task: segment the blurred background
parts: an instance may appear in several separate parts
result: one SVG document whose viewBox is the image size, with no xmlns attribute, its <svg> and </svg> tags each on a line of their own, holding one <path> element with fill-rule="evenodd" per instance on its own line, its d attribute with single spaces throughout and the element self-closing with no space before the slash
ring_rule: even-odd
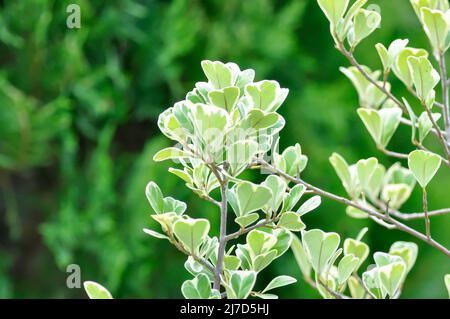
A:
<svg viewBox="0 0 450 319">
<path fill-rule="evenodd" d="M 77 263 L 81 268 L 82 280 L 95 280 L 109 288 L 116 298 L 181 298 L 180 285 L 189 276 L 183 267 L 185 257 L 166 242 L 145 235 L 141 228 L 156 226 L 149 216 L 151 211 L 144 193 L 146 182 L 155 180 L 165 194 L 187 202 L 189 215 L 209 217 L 217 230 L 218 213 L 215 207 L 198 199 L 174 176 L 166 172 L 169 164 L 152 162 L 153 153 L 171 142 L 159 133 L 156 124 L 158 114 L 186 95 L 196 81 L 204 81 L 199 61 L 206 59 L 237 62 L 242 68 L 255 68 L 257 80 L 274 79 L 291 91 L 281 110 L 288 122 L 281 135 L 281 148 L 299 142 L 310 160 L 304 179 L 344 196 L 343 189 L 327 159 L 333 151 L 339 152 L 351 163 L 375 155 L 386 167 L 396 161 L 379 153 L 356 114 L 357 96 L 349 81 L 337 69 L 348 64 L 333 47 L 327 23 L 315 0 L 280 1 L 262 0 L 176 0 L 172 1 L 130 0 L 97 1 L 28 0 L 24 1 L 2 0 L 0 7 L 0 298 L 85 298 L 82 289 L 69 289 L 66 285 L 66 266 Z M 362 227 L 370 227 L 365 239 L 372 251 L 386 251 L 395 240 L 415 241 L 419 246 L 419 257 L 404 287 L 403 298 L 446 298 L 443 276 L 450 271 L 450 261 L 444 255 L 401 232 L 387 230 L 368 220 L 354 220 L 347 216 L 343 206 L 324 200 L 321 208 L 304 218 L 308 227 L 338 232 L 342 237 L 354 237 Z M 374 46 L 378 41 L 387 45 L 396 38 L 410 38 L 410 46 L 428 48 L 428 44 L 408 0 L 375 0 L 382 13 L 382 26 L 359 46 L 355 55 L 361 62 L 375 68 L 381 68 Z M 449 206 L 450 170 L 441 170 L 429 189 L 431 210 Z M 262 273 L 261 286 L 280 273 L 301 278 L 293 253 L 289 252 Z M 279 291 L 282 298 L 319 298 L 317 293 L 300 279 L 296 284 Z M 432 229 L 435 239 L 450 247 L 449 225 L 450 216 L 433 217 Z M 409 153 L 410 130 L 402 126 L 394 136 L 389 149 Z M 66 8 L 72 2 L 81 7 L 81 29 L 68 29 Z M 403 210 L 409 212 L 421 210 L 421 193 L 417 188 Z M 395 94 L 410 97 L 397 80 L 392 79 Z M 423 221 L 409 223 L 423 232 Z M 255 175 L 249 177 L 256 181 L 262 178 Z"/>
</svg>

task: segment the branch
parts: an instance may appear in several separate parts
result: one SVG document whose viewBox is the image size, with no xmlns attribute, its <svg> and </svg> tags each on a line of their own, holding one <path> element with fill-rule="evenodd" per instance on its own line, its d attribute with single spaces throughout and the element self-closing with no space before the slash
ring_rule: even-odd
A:
<svg viewBox="0 0 450 319">
<path fill-rule="evenodd" d="M 205 259 L 201 257 L 191 253 L 185 249 L 175 241 L 171 241 L 174 246 L 181 252 L 186 255 L 191 256 L 194 260 L 198 262 L 208 269 L 211 273 L 214 273 L 215 268 Z"/>
<path fill-rule="evenodd" d="M 249 227 L 240 229 L 240 230 L 226 236 L 225 239 L 227 241 L 238 238 L 239 237 L 251 231 L 252 230 L 262 227 L 263 227 L 271 223 L 276 222 L 279 218 L 278 216 L 272 219 L 262 221 L 254 225 L 250 226 Z"/>
<path fill-rule="evenodd" d="M 287 180 L 297 184 L 302 184 L 311 190 L 316 194 L 330 199 L 348 206 L 351 206 L 360 210 L 387 223 L 394 225 L 396 229 L 403 231 L 425 242 L 450 257 L 450 250 L 434 240 L 402 223 L 388 215 L 386 215 L 375 210 L 352 201 L 346 198 L 327 192 L 306 182 L 299 178 L 295 178 L 279 170 L 263 160 L 260 160 L 260 164 L 269 170 L 278 175 L 283 177 Z"/>
<path fill-rule="evenodd" d="M 424 212 L 406 213 L 400 212 L 400 211 L 389 208 L 387 208 L 385 204 L 380 201 L 374 202 L 374 203 L 379 209 L 383 210 L 387 210 L 389 214 L 393 215 L 397 218 L 404 220 L 410 220 L 421 219 L 425 218 L 425 216 Z M 450 214 L 450 208 L 443 208 L 445 209 L 441 209 L 430 211 L 428 211 L 428 215 L 429 217 L 446 215 L 446 214 Z"/>
<path fill-rule="evenodd" d="M 450 113 L 449 98 L 448 93 L 449 85 L 447 81 L 447 74 L 446 67 L 445 54 L 443 53 L 444 54 L 440 54 L 438 62 L 439 62 L 440 69 L 440 73 L 442 89 L 443 106 L 442 110 L 444 118 L 445 127 L 446 129 L 445 130 L 447 134 L 447 139 L 450 135 Z"/>
<path fill-rule="evenodd" d="M 213 288 L 220 291 L 220 279 L 223 269 L 223 261 L 225 253 L 226 246 L 227 240 L 226 242 L 227 215 L 227 211 L 228 205 L 226 192 L 229 184 L 225 181 L 221 186 L 221 195 L 220 218 L 220 227 L 219 242 L 217 262 L 214 272 L 214 281 Z"/>
</svg>

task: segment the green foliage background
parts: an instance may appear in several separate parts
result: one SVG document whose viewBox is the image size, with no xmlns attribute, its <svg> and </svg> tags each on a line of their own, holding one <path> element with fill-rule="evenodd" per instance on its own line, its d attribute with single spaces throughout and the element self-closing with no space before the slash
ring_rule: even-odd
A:
<svg viewBox="0 0 450 319">
<path fill-rule="evenodd" d="M 167 171 L 167 164 L 152 162 L 153 153 L 170 142 L 158 133 L 156 119 L 160 112 L 182 98 L 196 81 L 203 80 L 200 63 L 203 59 L 234 61 L 244 68 L 255 68 L 258 79 L 275 79 L 291 91 L 281 111 L 287 120 L 281 139 L 282 148 L 299 141 L 311 160 L 303 178 L 339 194 L 345 194 L 327 159 L 336 150 L 351 162 L 374 155 L 386 166 L 394 162 L 379 153 L 356 114 L 357 96 L 348 80 L 338 71 L 338 67 L 347 63 L 333 47 L 326 21 L 314 0 L 283 1 L 257 0 L 177 0 L 171 1 L 139 0 L 91 1 L 32 0 L 22 1 L 5 0 L 0 4 L 0 297 L 85 297 L 83 290 L 66 288 L 66 265 L 80 264 L 82 280 L 96 280 L 109 288 L 115 297 L 163 298 L 181 296 L 179 287 L 188 274 L 182 269 L 185 258 L 168 244 L 145 235 L 141 228 L 151 226 L 150 209 L 144 194 L 144 187 L 149 180 L 157 181 L 164 193 L 187 202 L 189 215 L 210 217 L 213 228 L 218 229 L 218 212 L 211 204 L 202 202 Z M 373 45 L 378 42 L 388 44 L 396 38 L 409 38 L 412 46 L 429 48 L 408 0 L 374 0 L 381 9 L 382 27 L 359 47 L 356 54 L 361 62 L 375 68 L 381 68 Z M 410 236 L 394 231 L 388 231 L 367 220 L 354 220 L 345 215 L 344 207 L 325 200 L 319 209 L 306 217 L 307 227 L 339 232 L 342 237 L 355 236 L 361 227 L 368 226 L 369 232 L 365 239 L 373 251 L 387 250 L 394 240 L 413 240 Z M 418 260 L 404 287 L 403 298 L 443 298 L 446 294 L 442 277 L 450 268 L 450 261 L 442 254 L 418 242 L 420 251 Z M 449 206 L 450 173 L 442 169 L 429 189 L 431 209 Z M 264 272 L 267 280 L 281 273 L 301 278 L 293 254 L 289 253 Z M 279 292 L 285 298 L 317 298 L 318 294 L 301 281 Z M 432 233 L 445 245 L 450 246 L 449 228 L 450 216 L 433 218 Z M 81 29 L 68 29 L 66 7 L 71 2 L 81 6 Z M 391 143 L 391 149 L 409 152 L 409 130 L 402 126 Z M 421 194 L 417 189 L 404 211 L 421 210 Z M 394 81 L 394 93 L 406 95 L 398 81 Z M 421 221 L 412 225 L 422 229 Z"/>
</svg>

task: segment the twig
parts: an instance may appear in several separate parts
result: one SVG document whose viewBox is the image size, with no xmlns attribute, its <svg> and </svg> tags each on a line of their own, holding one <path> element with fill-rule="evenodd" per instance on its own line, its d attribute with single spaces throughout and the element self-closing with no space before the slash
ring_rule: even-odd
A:
<svg viewBox="0 0 450 319">
<path fill-rule="evenodd" d="M 226 242 L 227 222 L 227 209 L 228 205 L 226 192 L 229 184 L 225 181 L 221 186 L 221 195 L 220 218 L 220 228 L 219 241 L 218 254 L 216 266 L 214 272 L 214 279 L 213 288 L 220 291 L 220 278 L 222 274 L 223 268 L 223 261 L 225 253 L 226 246 L 227 240 Z"/>
<path fill-rule="evenodd" d="M 423 190 L 423 208 L 425 219 L 425 221 L 426 235 L 429 240 L 431 239 L 430 222 L 430 220 L 428 214 L 428 208 L 427 193 L 425 187 L 421 190 Z"/>
<path fill-rule="evenodd" d="M 369 214 L 395 226 L 396 229 L 400 230 L 409 234 L 425 242 L 431 246 L 437 249 L 446 255 L 450 257 L 450 250 L 445 247 L 439 243 L 423 234 L 415 230 L 395 219 L 390 216 L 385 216 L 384 214 L 377 211 L 371 208 L 352 201 L 346 198 L 330 193 L 312 185 L 306 182 L 299 178 L 295 178 L 279 170 L 268 163 L 260 159 L 260 164 L 264 166 L 269 170 L 276 174 L 283 177 L 289 181 L 293 182 L 297 184 L 302 184 L 311 190 L 315 192 L 315 194 L 325 197 L 348 206 L 351 206 Z"/>
<path fill-rule="evenodd" d="M 445 53 L 443 53 L 439 55 L 439 61 L 440 71 L 442 90 L 443 106 L 442 111 L 444 116 L 445 130 L 447 134 L 447 139 L 450 135 L 450 114 L 449 103 L 448 88 L 449 90 L 447 79 L 446 63 L 445 58 Z"/>
</svg>

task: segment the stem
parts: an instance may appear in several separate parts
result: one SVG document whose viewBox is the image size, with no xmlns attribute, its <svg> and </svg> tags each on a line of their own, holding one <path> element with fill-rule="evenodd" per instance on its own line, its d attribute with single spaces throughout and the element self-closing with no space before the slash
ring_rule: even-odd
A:
<svg viewBox="0 0 450 319">
<path fill-rule="evenodd" d="M 261 159 L 260 164 L 264 166 L 268 169 L 289 181 L 298 184 L 302 184 L 311 190 L 316 194 L 330 199 L 341 203 L 345 205 L 354 207 L 369 214 L 369 215 L 377 218 L 393 225 L 397 229 L 407 233 L 425 242 L 431 246 L 437 249 L 446 255 L 450 257 L 450 250 L 434 240 L 391 217 L 377 211 L 371 208 L 352 201 L 348 199 L 328 192 L 312 185 L 302 180 L 302 179 L 293 177 L 279 170 L 268 163 L 262 160 Z"/>
<path fill-rule="evenodd" d="M 226 246 L 227 240 L 226 241 L 227 223 L 227 207 L 228 207 L 226 191 L 229 183 L 225 182 L 221 186 L 221 195 L 220 218 L 220 227 L 219 244 L 218 253 L 217 264 L 214 271 L 214 281 L 213 288 L 220 291 L 220 279 L 223 269 L 223 261 L 225 253 Z"/>
<path fill-rule="evenodd" d="M 445 58 L 445 54 L 441 53 L 439 57 L 440 72 L 442 88 L 443 108 L 442 107 L 443 112 L 445 127 L 447 138 L 450 136 L 450 118 L 449 99 L 448 88 L 449 90 L 447 79 L 446 63 Z"/>
<path fill-rule="evenodd" d="M 428 208 L 427 193 L 425 187 L 423 189 L 423 208 L 425 219 L 426 237 L 427 235 L 428 240 L 432 239 L 431 238 L 430 225 L 430 220 L 428 214 Z"/>
<path fill-rule="evenodd" d="M 423 106 L 424 107 L 431 122 L 438 135 L 438 137 L 444 149 L 446 155 L 449 161 L 450 161 L 450 152 L 446 139 L 442 133 L 439 127 L 433 117 L 430 108 L 423 102 L 425 101 L 421 101 Z"/>
</svg>

